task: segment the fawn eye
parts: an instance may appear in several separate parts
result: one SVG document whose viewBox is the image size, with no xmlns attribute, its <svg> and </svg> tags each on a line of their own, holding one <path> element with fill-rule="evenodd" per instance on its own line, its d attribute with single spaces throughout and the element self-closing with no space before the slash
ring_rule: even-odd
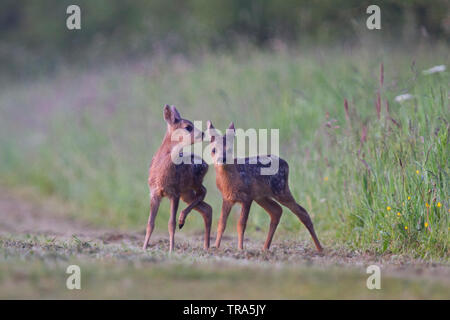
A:
<svg viewBox="0 0 450 320">
<path fill-rule="evenodd" d="M 213 154 L 217 153 L 216 152 L 216 148 L 213 148 L 212 151 Z"/>
<path fill-rule="evenodd" d="M 193 129 L 194 128 L 190 125 L 186 126 L 185 129 L 189 132 L 191 132 Z"/>
</svg>

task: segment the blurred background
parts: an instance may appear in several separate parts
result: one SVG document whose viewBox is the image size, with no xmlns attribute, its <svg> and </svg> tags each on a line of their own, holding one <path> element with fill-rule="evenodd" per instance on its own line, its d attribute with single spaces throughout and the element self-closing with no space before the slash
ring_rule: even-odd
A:
<svg viewBox="0 0 450 320">
<path fill-rule="evenodd" d="M 449 0 L 376 1 L 381 10 L 381 30 L 368 30 L 366 9 L 373 1 L 348 0 L 344 1 L 194 0 L 150 1 L 86 0 L 73 1 L 53 0 L 2 0 L 0 6 L 0 178 L 2 186 L 12 189 L 32 187 L 42 201 L 54 196 L 71 209 L 71 217 L 101 226 L 144 232 L 149 207 L 147 176 L 150 160 L 160 144 L 166 128 L 162 115 L 164 104 L 175 104 L 183 117 L 193 120 L 212 120 L 217 128 L 223 129 L 232 121 L 240 128 L 280 128 L 280 155 L 290 163 L 291 188 L 298 200 L 311 214 L 320 238 L 325 244 L 379 252 L 402 253 L 429 259 L 448 256 L 448 161 L 449 157 L 448 138 L 449 109 L 448 104 L 450 24 Z M 310 239 L 297 218 L 286 210 L 276 236 Z M 268 215 L 258 206 L 253 207 L 247 234 L 263 239 L 269 224 Z M 215 186 L 215 174 L 212 166 L 205 180 L 209 192 L 205 200 L 213 206 L 215 227 L 222 199 Z M 81 30 L 66 29 L 66 6 L 77 3 L 81 9 Z M 201 232 L 203 224 L 198 214 L 192 214 L 181 232 Z M 164 201 L 157 219 L 157 231 L 167 231 L 168 204 Z M 229 224 L 236 223 L 237 206 Z M 436 66 L 438 71 L 425 71 Z"/>
<path fill-rule="evenodd" d="M 366 8 L 373 2 L 367 1 L 349 0 L 336 2 L 331 0 L 315 1 L 289 0 L 284 1 L 260 0 L 238 1 L 176 0 L 170 1 L 154 0 L 150 1 L 86 0 L 75 1 L 82 8 L 82 31 L 75 32 L 65 29 L 66 9 L 73 1 L 60 0 L 30 1 L 3 0 L 1 5 L 0 20 L 0 71 L 3 78 L 24 77 L 52 71 L 63 63 L 78 64 L 93 64 L 120 58 L 135 59 L 139 57 L 149 57 L 159 52 L 188 55 L 196 54 L 200 51 L 211 50 L 217 52 L 233 50 L 243 42 L 266 50 L 282 45 L 300 47 L 324 45 L 354 46 L 375 38 L 400 45 L 414 45 L 423 41 L 450 41 L 449 3 L 445 0 L 414 0 L 410 1 L 386 0 L 377 2 L 382 11 L 382 31 L 372 32 L 365 27 L 367 17 Z"/>
</svg>

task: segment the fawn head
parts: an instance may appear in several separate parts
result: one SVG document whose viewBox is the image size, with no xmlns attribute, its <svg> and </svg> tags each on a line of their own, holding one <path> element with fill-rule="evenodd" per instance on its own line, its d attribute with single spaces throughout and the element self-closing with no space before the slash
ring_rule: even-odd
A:
<svg viewBox="0 0 450 320">
<path fill-rule="evenodd" d="M 232 121 L 226 131 L 225 135 L 221 135 L 214 127 L 211 121 L 209 119 L 207 123 L 207 128 L 211 137 L 211 155 L 214 163 L 219 164 L 232 163 L 234 162 L 233 155 L 233 149 L 235 134 L 235 129 L 234 124 Z"/>
<path fill-rule="evenodd" d="M 192 144 L 203 140 L 204 133 L 200 130 L 196 128 L 192 122 L 186 119 L 182 119 L 177 109 L 173 106 L 166 105 L 163 112 L 165 120 L 167 124 L 167 132 L 170 137 L 172 141 L 177 142 L 183 146 Z"/>
</svg>

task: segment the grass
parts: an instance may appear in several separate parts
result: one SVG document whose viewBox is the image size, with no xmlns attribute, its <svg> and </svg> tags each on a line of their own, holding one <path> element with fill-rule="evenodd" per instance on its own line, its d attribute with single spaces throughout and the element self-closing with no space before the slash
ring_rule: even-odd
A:
<svg viewBox="0 0 450 320">
<path fill-rule="evenodd" d="M 35 298 L 46 299 L 205 299 L 213 298 L 218 299 L 337 299 L 414 299 L 448 299 L 448 288 L 436 282 L 413 281 L 388 277 L 384 280 L 387 285 L 380 290 L 368 290 L 365 285 L 366 275 L 362 273 L 332 270 L 316 270 L 312 268 L 290 269 L 275 273 L 266 269 L 256 270 L 245 266 L 230 270 L 222 266 L 218 267 L 175 265 L 163 267 L 135 267 L 106 262 L 93 264 L 75 260 L 70 262 L 80 265 L 82 276 L 81 290 L 67 290 L 65 283 L 68 276 L 64 271 L 68 264 L 46 264 L 41 261 L 34 261 L 26 266 L 20 266 L 15 260 L 0 265 L 0 282 L 1 286 L 0 297 L 4 299 L 31 299 Z"/>
<path fill-rule="evenodd" d="M 349 248 L 384 253 L 404 254 L 429 260 L 448 259 L 449 231 L 449 146 L 449 71 L 423 76 L 422 70 L 449 61 L 448 47 L 404 50 L 383 46 L 350 50 L 328 49 L 261 52 L 251 48 L 244 48 L 232 54 L 204 53 L 194 58 L 180 56 L 164 57 L 156 56 L 147 60 L 100 67 L 96 70 L 76 70 L 68 67 L 51 76 L 2 88 L 0 92 L 0 174 L 2 183 L 11 186 L 33 185 L 44 195 L 55 195 L 76 207 L 75 216 L 98 224 L 126 228 L 143 228 L 147 220 L 148 208 L 147 170 L 152 156 L 161 142 L 165 129 L 161 107 L 167 103 L 176 105 L 184 117 L 194 120 L 212 120 L 218 129 L 224 129 L 231 120 L 240 128 L 280 128 L 280 155 L 290 163 L 290 184 L 294 195 L 312 215 L 319 236 L 325 244 L 338 243 Z M 221 199 L 214 182 L 215 174 L 211 167 L 205 182 L 208 189 L 206 200 L 213 206 L 215 220 L 218 216 Z M 308 236 L 294 215 L 285 210 L 278 232 L 295 235 L 302 229 L 302 237 Z M 269 218 L 260 207 L 253 206 L 249 221 L 249 232 L 268 228 Z M 168 203 L 164 201 L 157 219 L 157 228 L 165 230 L 168 214 Z M 194 213 L 185 226 L 192 230 L 202 228 L 202 219 Z M 413 99 L 398 103 L 394 97 L 406 93 L 413 95 Z M 384 67 L 381 81 L 380 64 Z"/>
<path fill-rule="evenodd" d="M 211 299 L 301 299 L 448 299 L 448 283 L 441 278 L 423 277 L 417 278 L 415 273 L 405 277 L 382 269 L 381 290 L 368 290 L 366 286 L 367 275 L 364 266 L 352 266 L 347 268 L 312 266 L 302 263 L 267 263 L 257 262 L 249 260 L 239 263 L 230 259 L 221 259 L 213 254 L 206 254 L 199 247 L 197 251 L 189 248 L 184 253 L 179 251 L 170 256 L 167 253 L 167 242 L 163 248 L 155 247 L 150 251 L 145 252 L 127 242 L 107 244 L 101 241 L 86 241 L 75 238 L 64 240 L 40 236 L 24 237 L 10 237 L 0 236 L 0 298 L 5 299 L 52 299 Z M 70 290 L 66 289 L 67 267 L 74 264 L 80 266 L 81 274 L 81 290 Z"/>
</svg>

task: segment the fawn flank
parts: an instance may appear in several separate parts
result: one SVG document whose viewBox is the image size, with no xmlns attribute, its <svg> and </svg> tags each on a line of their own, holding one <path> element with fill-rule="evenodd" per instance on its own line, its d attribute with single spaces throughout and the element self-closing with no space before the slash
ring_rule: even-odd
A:
<svg viewBox="0 0 450 320">
<path fill-rule="evenodd" d="M 205 226 L 204 245 L 205 250 L 209 248 L 212 217 L 212 207 L 203 201 L 206 194 L 206 189 L 202 183 L 204 177 L 208 169 L 208 165 L 200 158 L 191 154 L 185 155 L 181 152 L 183 147 L 187 145 L 202 141 L 204 133 L 194 127 L 192 122 L 182 118 L 175 107 L 166 105 L 163 112 L 165 121 L 167 122 L 167 131 L 160 147 L 152 159 L 149 172 L 148 182 L 150 190 L 150 211 L 143 248 L 146 249 L 153 231 L 157 212 L 162 198 L 167 196 L 170 200 L 170 216 L 168 224 L 168 228 L 170 237 L 170 252 L 174 247 L 174 236 L 176 225 L 176 215 L 180 198 L 189 205 L 183 210 L 182 210 L 179 223 L 181 228 L 188 213 L 193 209 L 199 212 L 203 217 Z M 173 155 L 179 155 L 183 157 L 191 157 L 190 162 L 185 161 L 178 164 L 174 163 L 173 159 Z"/>
<path fill-rule="evenodd" d="M 288 180 L 289 167 L 286 161 L 280 158 L 278 172 L 272 175 L 261 175 L 260 168 L 269 167 L 270 163 L 260 161 L 263 157 L 267 160 L 274 159 L 273 155 L 258 157 L 256 163 L 251 163 L 256 159 L 248 158 L 241 164 L 235 159 L 227 162 L 227 157 L 232 157 L 233 144 L 235 135 L 234 123 L 231 123 L 225 136 L 218 135 L 210 121 L 207 122 L 208 129 L 211 135 L 211 151 L 216 173 L 216 184 L 222 195 L 223 199 L 221 214 L 218 225 L 216 247 L 220 247 L 221 240 L 231 208 L 237 202 L 242 205 L 240 218 L 237 225 L 238 237 L 238 248 L 243 249 L 244 234 L 251 204 L 254 200 L 269 214 L 271 219 L 269 231 L 263 249 L 269 249 L 275 231 L 279 223 L 282 212 L 282 208 L 274 199 L 290 209 L 306 227 L 311 235 L 318 251 L 322 251 L 322 247 L 315 233 L 313 224 L 307 211 L 295 201 L 289 189 Z"/>
</svg>

